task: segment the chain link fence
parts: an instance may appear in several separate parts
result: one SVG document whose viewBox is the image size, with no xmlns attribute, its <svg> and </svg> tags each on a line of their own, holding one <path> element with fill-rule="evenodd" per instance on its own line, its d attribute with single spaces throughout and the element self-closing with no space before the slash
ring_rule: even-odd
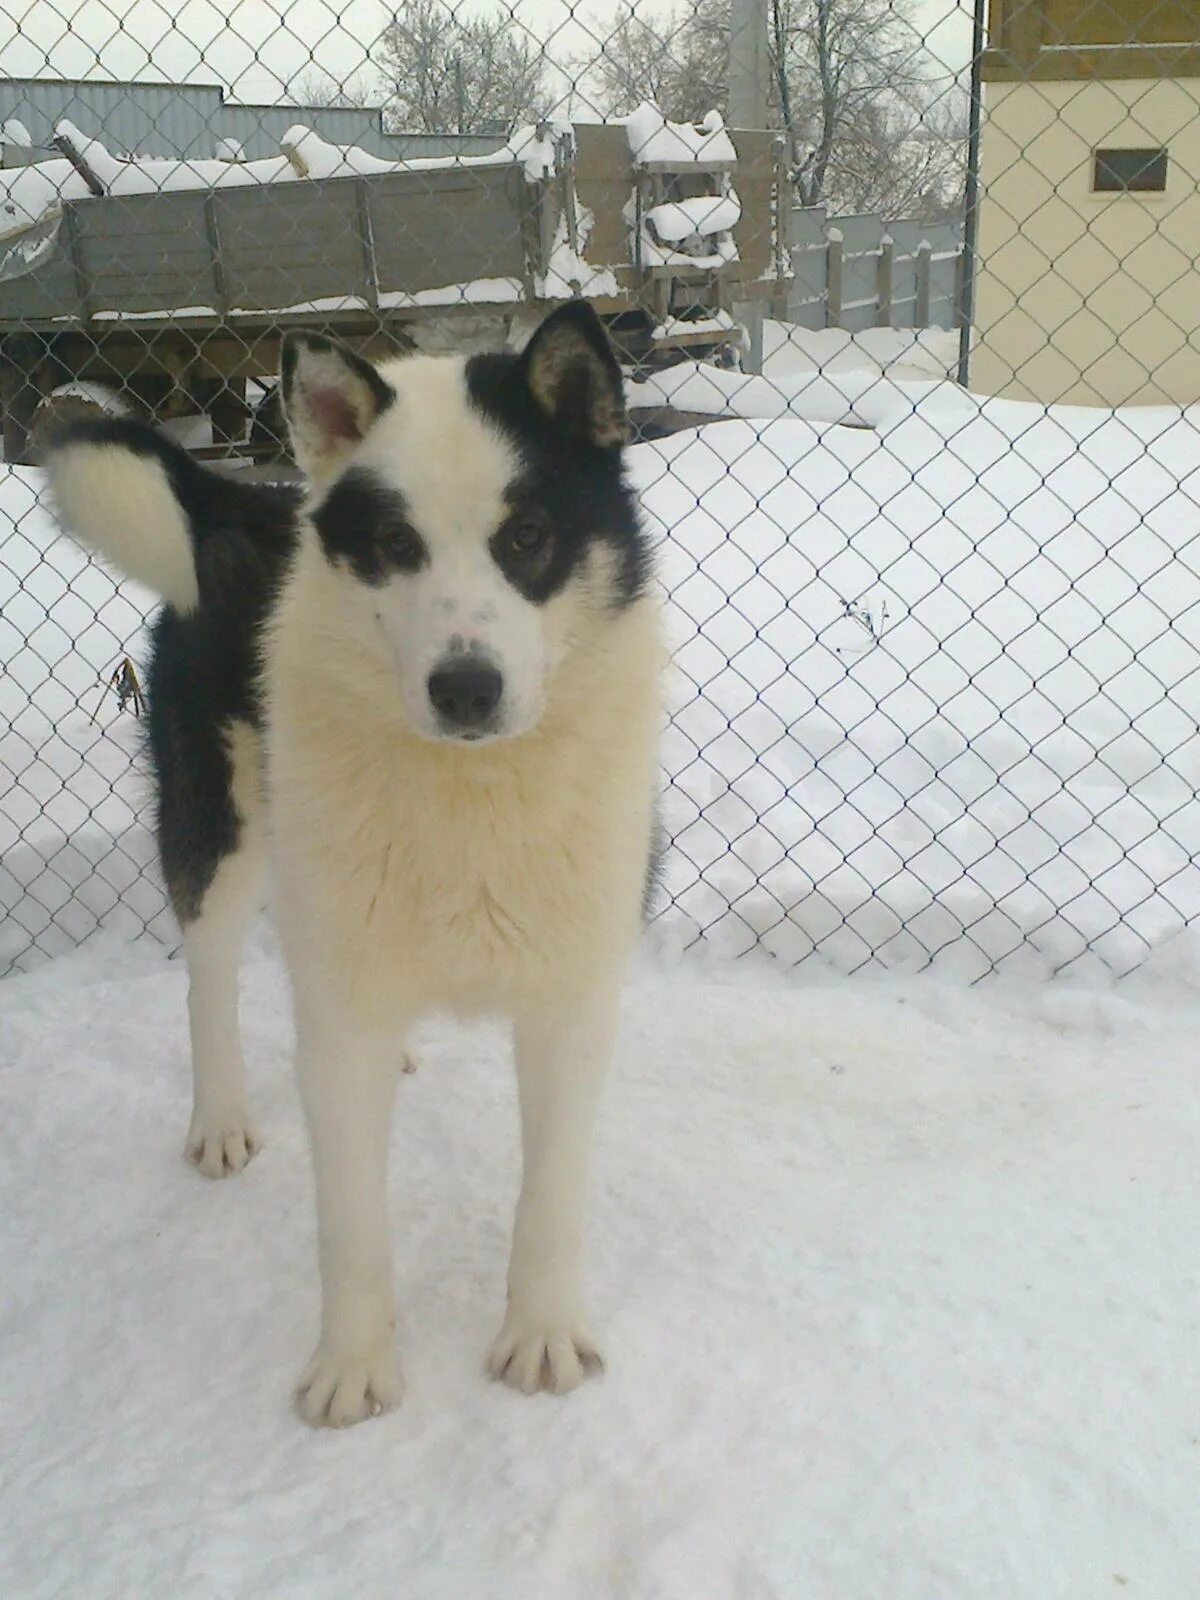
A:
<svg viewBox="0 0 1200 1600">
<path fill-rule="evenodd" d="M 280 330 L 304 323 L 371 353 L 517 344 L 555 302 L 581 293 L 597 305 L 625 362 L 636 441 L 629 460 L 658 549 L 674 653 L 664 759 L 669 850 L 654 938 L 671 949 L 952 972 L 1129 970 L 1200 911 L 1200 292 L 1200 13 L 1185 0 L 868 0 L 409 0 L 154 6 L 68 0 L 11 11 L 0 80 L 0 351 L 5 457 L 0 484 L 0 972 L 27 968 L 94 935 L 176 937 L 155 866 L 137 715 L 149 596 L 103 572 L 53 525 L 36 462 L 43 428 L 77 411 L 144 415 L 223 471 L 272 480 L 291 473 L 273 390 Z"/>
</svg>

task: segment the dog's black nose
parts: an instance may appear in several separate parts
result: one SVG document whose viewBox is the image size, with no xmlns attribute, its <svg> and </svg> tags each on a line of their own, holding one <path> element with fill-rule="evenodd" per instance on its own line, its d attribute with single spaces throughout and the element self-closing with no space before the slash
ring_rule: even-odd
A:
<svg viewBox="0 0 1200 1600">
<path fill-rule="evenodd" d="M 478 661 L 465 660 L 434 669 L 428 680 L 429 697 L 443 724 L 461 729 L 478 729 L 488 723 L 500 702 L 503 690 L 503 677 L 494 667 Z"/>
</svg>

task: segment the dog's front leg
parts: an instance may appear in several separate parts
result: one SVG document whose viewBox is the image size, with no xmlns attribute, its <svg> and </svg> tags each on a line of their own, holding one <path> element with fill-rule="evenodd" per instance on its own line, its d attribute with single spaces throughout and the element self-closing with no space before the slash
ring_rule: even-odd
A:
<svg viewBox="0 0 1200 1600">
<path fill-rule="evenodd" d="M 560 1011 L 518 1018 L 514 1032 L 523 1143 L 523 1176 L 515 1223 L 508 1281 L 508 1313 L 487 1359 L 490 1373 L 527 1393 L 542 1389 L 565 1393 L 602 1365 L 599 1352 L 586 1327 L 582 1302 L 582 1247 L 588 1168 L 597 1101 L 611 1054 L 617 1011 L 617 990 L 608 988 Z"/>
<path fill-rule="evenodd" d="M 316 1190 L 322 1305 L 320 1344 L 297 1389 L 297 1407 L 305 1420 L 315 1425 L 347 1426 L 391 1408 L 400 1400 L 401 1386 L 395 1350 L 395 1309 L 387 1205 L 387 1162 L 392 1104 L 401 1057 L 394 1034 L 369 1032 L 301 1012 L 297 1019 L 298 1072 L 312 1148 Z"/>
</svg>

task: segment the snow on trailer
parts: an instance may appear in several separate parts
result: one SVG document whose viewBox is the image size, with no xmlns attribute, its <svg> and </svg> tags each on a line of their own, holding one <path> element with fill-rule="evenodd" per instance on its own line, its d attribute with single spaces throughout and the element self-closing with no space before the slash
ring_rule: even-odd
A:
<svg viewBox="0 0 1200 1600">
<path fill-rule="evenodd" d="M 576 125 L 546 122 L 520 131 L 492 155 L 392 162 L 324 142 L 303 125 L 287 130 L 278 157 L 244 163 L 227 149 L 211 160 L 120 160 L 66 123 L 56 129 L 57 158 L 0 171 L 0 354 L 6 459 L 28 459 L 30 426 L 49 395 L 80 381 L 107 384 L 154 418 L 205 413 L 217 448 L 247 443 L 247 384 L 276 372 L 280 321 L 320 326 L 374 352 L 495 341 L 553 302 L 582 294 L 593 300 L 634 366 L 731 349 L 741 336 L 730 311 L 734 301 L 772 293 L 778 280 L 776 215 L 783 177 L 772 135 L 727 131 L 715 115 L 698 126 L 674 124 L 644 106 L 621 123 Z"/>
</svg>

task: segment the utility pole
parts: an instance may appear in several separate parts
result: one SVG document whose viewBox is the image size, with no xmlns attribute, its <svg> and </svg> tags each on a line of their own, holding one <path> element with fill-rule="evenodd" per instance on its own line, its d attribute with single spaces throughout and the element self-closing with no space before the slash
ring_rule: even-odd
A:
<svg viewBox="0 0 1200 1600">
<path fill-rule="evenodd" d="M 767 129 L 769 68 L 767 0 L 732 0 L 729 37 L 728 118 L 732 128 L 757 131 Z M 761 373 L 763 364 L 763 301 L 757 299 L 735 308 L 735 313 L 747 328 L 750 344 L 748 367 L 753 373 Z"/>
<path fill-rule="evenodd" d="M 978 259 L 979 174 L 982 109 L 981 65 L 986 35 L 985 0 L 975 0 L 970 83 L 970 113 L 965 193 L 961 301 L 958 309 L 960 338 L 957 380 L 964 389 L 968 387 Z"/>
</svg>

